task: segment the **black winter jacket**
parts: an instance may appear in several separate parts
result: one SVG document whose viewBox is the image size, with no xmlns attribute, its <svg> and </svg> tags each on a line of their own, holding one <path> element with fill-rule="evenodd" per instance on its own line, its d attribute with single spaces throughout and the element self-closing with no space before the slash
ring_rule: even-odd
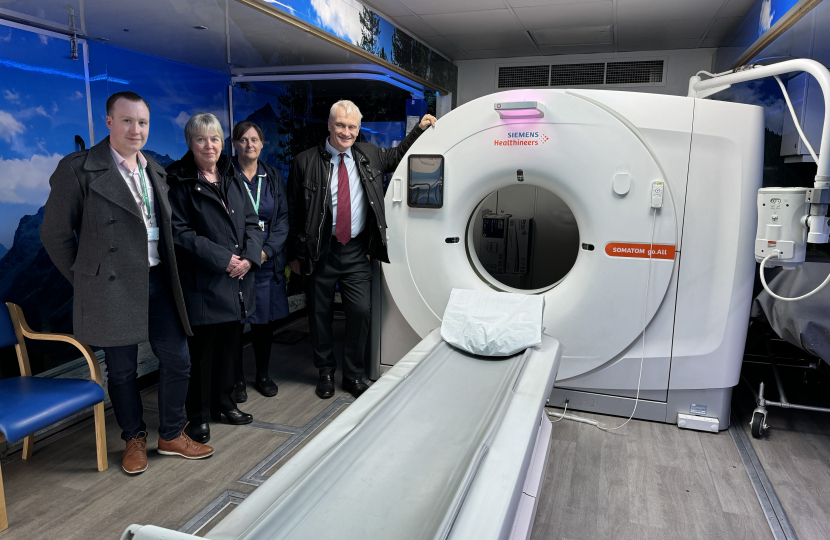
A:
<svg viewBox="0 0 830 540">
<path fill-rule="evenodd" d="M 275 259 L 275 265 L 274 270 L 277 283 L 285 280 L 285 269 L 287 265 L 287 259 L 285 243 L 288 233 L 288 209 L 285 184 L 281 173 L 267 163 L 260 161 L 267 175 L 271 191 L 274 197 L 274 210 L 270 225 L 269 233 L 262 248 L 267 255 L 269 259 Z"/>
<path fill-rule="evenodd" d="M 199 178 L 193 154 L 189 151 L 183 158 L 167 167 L 172 213 L 172 229 L 181 282 L 191 326 L 207 325 L 241 320 L 255 310 L 254 271 L 259 268 L 262 243 L 262 233 L 258 224 L 258 218 L 239 178 L 232 167 L 230 158 L 222 153 L 217 164 L 219 174 L 222 178 L 221 188 L 227 203 L 227 210 L 208 182 Z M 233 254 L 250 261 L 253 267 L 242 280 L 231 278 L 226 270 Z"/>
<path fill-rule="evenodd" d="M 297 155 L 292 163 L 287 184 L 290 229 L 287 243 L 288 260 L 300 260 L 303 274 L 311 274 L 325 242 L 330 242 L 331 230 L 323 226 L 330 208 L 327 203 L 332 172 L 331 155 L 326 149 L 325 139 L 317 147 L 311 148 Z M 367 219 L 364 229 L 369 235 L 368 253 L 371 257 L 388 263 L 384 198 L 382 176 L 395 170 L 412 144 L 425 131 L 416 126 L 396 148 L 380 148 L 368 143 L 354 143 L 352 149 L 358 171 L 371 211 L 367 211 Z"/>
</svg>

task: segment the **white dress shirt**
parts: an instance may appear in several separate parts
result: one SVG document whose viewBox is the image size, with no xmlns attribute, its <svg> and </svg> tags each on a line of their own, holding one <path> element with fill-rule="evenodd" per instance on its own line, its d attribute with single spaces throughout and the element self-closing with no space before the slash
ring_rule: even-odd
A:
<svg viewBox="0 0 830 540">
<path fill-rule="evenodd" d="M 144 200 L 141 193 L 143 191 L 141 177 L 139 171 L 138 166 L 133 170 L 130 169 L 125 159 L 110 145 L 110 152 L 121 174 L 136 202 L 139 212 L 143 219 L 147 229 L 158 227 L 155 210 L 154 201 L 154 192 L 147 168 L 147 159 L 138 151 L 138 164 L 144 171 L 150 207 L 150 218 L 146 216 Z M 150 267 L 158 265 L 161 261 L 158 249 L 158 240 L 148 240 L 148 263 Z"/>
<path fill-rule="evenodd" d="M 345 150 L 344 161 L 349 179 L 349 186 L 351 198 L 351 238 L 356 237 L 365 228 L 366 208 L 366 198 L 352 152 L 351 147 Z M 327 136 L 326 141 L 326 149 L 332 156 L 331 161 L 333 165 L 330 186 L 333 218 L 332 229 L 332 235 L 336 234 L 337 209 L 338 201 L 338 175 L 340 159 L 340 152 L 333 147 Z"/>
</svg>

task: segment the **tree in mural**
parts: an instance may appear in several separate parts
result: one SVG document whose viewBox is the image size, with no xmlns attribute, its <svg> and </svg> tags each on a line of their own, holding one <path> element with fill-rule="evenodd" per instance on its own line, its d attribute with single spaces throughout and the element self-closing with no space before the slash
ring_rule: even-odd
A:
<svg viewBox="0 0 830 540">
<path fill-rule="evenodd" d="M 384 60 L 389 60 L 383 47 L 378 48 L 378 39 L 381 33 L 381 22 L 380 17 L 366 7 L 364 7 L 359 17 L 360 22 L 362 26 L 362 37 L 357 45 L 363 49 L 372 53 Z"/>
</svg>

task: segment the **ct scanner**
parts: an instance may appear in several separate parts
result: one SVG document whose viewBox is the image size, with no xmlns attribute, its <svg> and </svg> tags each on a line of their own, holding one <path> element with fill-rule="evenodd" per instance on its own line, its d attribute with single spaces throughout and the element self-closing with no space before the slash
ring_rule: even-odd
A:
<svg viewBox="0 0 830 540">
<path fill-rule="evenodd" d="M 629 416 L 640 384 L 636 417 L 674 423 L 679 413 L 696 413 L 719 420 L 719 429 L 727 429 L 731 389 L 738 381 L 753 289 L 753 232 L 757 221 L 756 196 L 761 184 L 764 121 L 761 107 L 717 101 L 640 93 L 587 90 L 516 90 L 479 98 L 448 114 L 414 144 L 408 156 L 439 155 L 444 157 L 443 208 L 412 208 L 405 199 L 408 161 L 399 165 L 385 199 L 390 265 L 383 265 L 384 296 L 376 304 L 375 315 L 380 316 L 381 370 L 439 324 L 452 288 L 489 289 L 545 295 L 545 332 L 559 339 L 565 350 L 549 405 L 562 407 L 567 397 L 570 408 Z M 558 283 L 541 289 L 520 292 L 492 278 L 475 254 L 472 221 L 478 218 L 477 207 L 490 193 L 521 182 L 546 189 L 561 198 L 573 214 L 578 228 L 578 253 L 572 267 Z M 653 182 L 667 182 L 661 209 L 651 208 Z"/>
<path fill-rule="evenodd" d="M 550 445 L 551 423 L 542 410 L 547 404 L 662 421 L 716 431 L 728 427 L 731 389 L 738 381 L 752 293 L 755 261 L 790 266 L 803 261 L 803 244 L 828 241 L 830 183 L 830 72 L 815 62 L 799 60 L 690 81 L 690 97 L 584 90 L 517 90 L 478 99 L 451 112 L 416 142 L 393 176 L 385 201 L 390 261 L 375 284 L 373 318 L 375 370 L 386 374 L 204 536 L 216 540 L 314 538 L 336 533 L 341 538 L 462 539 L 529 539 Z M 486 269 L 479 258 L 477 219 L 499 219 L 482 213 L 482 200 L 516 182 L 551 191 L 568 210 L 578 229 L 577 253 L 564 277 L 543 287 L 515 290 Z M 797 192 L 760 187 L 764 129 L 762 108 L 700 99 L 733 83 L 798 70 L 815 74 L 825 92 L 826 115 L 815 187 Z M 454 288 L 543 295 L 542 342 L 507 357 L 477 356 L 448 345 L 438 329 Z M 195 539 L 192 535 L 148 525 L 130 525 L 121 540 Z M 439 172 L 429 181 L 412 169 L 425 163 Z M 484 331 L 487 313 L 469 313 Z M 540 254 L 555 262 L 565 249 Z"/>
</svg>

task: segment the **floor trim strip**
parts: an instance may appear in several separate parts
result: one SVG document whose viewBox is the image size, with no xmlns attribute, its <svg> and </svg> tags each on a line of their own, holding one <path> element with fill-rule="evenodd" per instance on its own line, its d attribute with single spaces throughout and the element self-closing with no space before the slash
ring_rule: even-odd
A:
<svg viewBox="0 0 830 540">
<path fill-rule="evenodd" d="M 729 431 L 737 448 L 742 462 L 745 468 L 773 535 L 776 540 L 797 540 L 797 536 L 789 521 L 785 511 L 770 482 L 745 430 L 733 414 Z"/>
<path fill-rule="evenodd" d="M 202 510 L 181 527 L 177 532 L 181 532 L 195 535 L 218 514 L 232 504 L 237 505 L 241 503 L 248 495 L 248 494 L 231 490 L 226 490 L 210 503 Z"/>
</svg>

